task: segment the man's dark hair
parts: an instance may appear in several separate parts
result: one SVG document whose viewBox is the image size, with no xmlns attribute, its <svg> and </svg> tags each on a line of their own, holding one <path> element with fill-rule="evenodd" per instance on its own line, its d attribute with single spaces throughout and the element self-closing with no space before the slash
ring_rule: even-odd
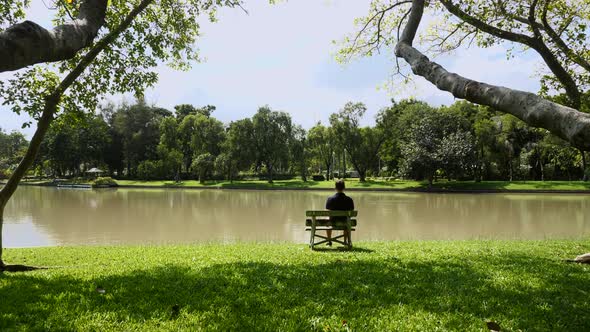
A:
<svg viewBox="0 0 590 332">
<path fill-rule="evenodd" d="M 335 186 L 336 190 L 341 191 L 343 191 L 345 188 L 345 184 L 344 180 L 340 179 L 335 182 Z"/>
</svg>

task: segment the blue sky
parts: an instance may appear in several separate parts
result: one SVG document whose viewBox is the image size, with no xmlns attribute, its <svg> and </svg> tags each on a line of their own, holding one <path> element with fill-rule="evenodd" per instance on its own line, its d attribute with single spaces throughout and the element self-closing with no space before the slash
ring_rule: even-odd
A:
<svg viewBox="0 0 590 332">
<path fill-rule="evenodd" d="M 330 114 L 337 111 L 348 101 L 363 102 L 369 107 L 363 122 L 367 125 L 372 124 L 379 109 L 389 104 L 391 98 L 398 99 L 412 97 L 437 105 L 453 103 L 451 94 L 439 91 L 429 83 L 417 76 L 410 85 L 394 84 L 392 89 L 379 88 L 390 79 L 394 64 L 391 55 L 386 53 L 359 60 L 344 66 L 336 63 L 332 57 L 337 47 L 331 42 L 355 31 L 353 19 L 367 13 L 369 0 L 294 0 L 270 6 L 266 0 L 251 0 L 246 2 L 247 14 L 240 10 L 221 10 L 216 23 L 202 25 L 203 36 L 197 43 L 206 62 L 197 64 L 189 72 L 178 72 L 163 66 L 159 68 L 160 80 L 156 87 L 145 92 L 147 101 L 170 109 L 175 105 L 185 103 L 200 105 L 212 104 L 218 108 L 212 115 L 225 122 L 252 116 L 260 106 L 268 104 L 272 109 L 290 112 L 294 122 L 308 129 L 318 121 L 326 123 Z M 435 59 L 449 70 L 474 79 L 534 92 L 538 91 L 538 79 L 533 76 L 539 64 L 536 55 L 525 53 L 507 62 L 505 55 L 505 47 L 497 46 L 486 50 L 473 48 Z M 0 110 L 0 127 L 7 131 L 19 129 L 27 117 L 14 114 L 3 106 Z M 41 0 L 32 0 L 29 19 L 47 25 L 52 12 L 47 10 Z M 108 96 L 107 100 L 119 102 L 122 96 Z M 26 129 L 25 133 L 30 137 L 33 129 Z M 5 80 L 11 74 L 3 74 L 0 78 Z"/>
</svg>

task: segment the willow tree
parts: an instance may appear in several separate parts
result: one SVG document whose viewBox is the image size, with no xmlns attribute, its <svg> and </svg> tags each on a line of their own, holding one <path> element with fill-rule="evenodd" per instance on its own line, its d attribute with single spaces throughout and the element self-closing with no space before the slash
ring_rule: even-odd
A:
<svg viewBox="0 0 590 332">
<path fill-rule="evenodd" d="M 413 73 L 426 79 L 440 90 L 450 92 L 454 97 L 463 99 L 513 115 L 534 127 L 544 128 L 583 151 L 590 151 L 590 118 L 587 92 L 590 84 L 590 54 L 587 50 L 588 40 L 587 30 L 590 19 L 590 0 L 431 0 L 372 0 L 369 14 L 357 20 L 359 31 L 345 39 L 340 55 L 342 60 L 348 60 L 356 56 L 369 56 L 384 49 L 390 49 L 395 55 L 398 73 L 402 74 L 399 58 L 409 65 Z M 535 51 L 546 66 L 541 71 L 542 90 L 538 94 L 477 81 L 448 71 L 438 63 L 431 61 L 425 53 L 432 55 L 448 52 L 473 44 L 485 48 L 509 42 L 513 47 Z M 425 14 L 432 18 L 430 28 L 420 35 L 422 52 L 414 43 Z M 554 91 L 554 97 L 547 96 Z M 561 94 L 567 98 L 557 98 Z"/>
<path fill-rule="evenodd" d="M 162 63 L 168 63 L 176 69 L 189 69 L 192 63 L 199 60 L 195 42 L 199 34 L 198 18 L 204 16 L 214 20 L 215 12 L 219 6 L 235 6 L 240 4 L 236 1 L 204 0 L 136 0 L 132 1 L 110 0 L 105 16 L 103 29 L 96 28 L 96 42 L 92 42 L 92 32 L 88 34 L 87 47 L 82 42 L 78 51 L 70 50 L 64 58 L 31 56 L 26 60 L 9 68 L 20 68 L 34 63 L 58 61 L 50 65 L 41 64 L 16 72 L 12 78 L 0 84 L 0 95 L 3 105 L 9 105 L 16 113 L 27 112 L 36 122 L 37 126 L 25 156 L 0 192 L 0 271 L 7 268 L 2 259 L 2 225 L 5 206 L 34 160 L 43 139 L 53 120 L 64 113 L 77 114 L 84 112 L 94 112 L 102 96 L 130 92 L 141 97 L 143 90 L 157 83 L 156 67 Z M 78 31 L 90 17 L 97 21 L 95 27 L 102 24 L 99 6 L 89 7 L 91 2 L 97 4 L 102 1 L 85 1 L 78 5 L 72 1 L 62 1 L 56 12 L 57 27 L 49 35 L 55 37 L 55 44 L 72 40 L 73 33 L 62 31 L 71 17 L 82 19 L 73 24 Z M 0 6 L 10 23 L 22 15 L 23 6 L 27 1 L 3 2 Z M 14 33 L 14 25 L 1 33 L 0 40 L 9 34 L 12 42 L 0 43 L 0 47 L 8 47 L 19 40 L 19 33 Z M 46 37 L 41 36 L 31 43 L 38 43 Z M 28 34 L 21 34 L 24 41 Z M 3 57 L 11 52 L 3 52 Z"/>
</svg>

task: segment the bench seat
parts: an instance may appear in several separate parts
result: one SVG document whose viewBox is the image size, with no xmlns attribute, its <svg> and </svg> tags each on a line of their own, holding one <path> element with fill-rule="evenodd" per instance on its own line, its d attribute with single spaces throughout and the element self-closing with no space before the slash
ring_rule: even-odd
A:
<svg viewBox="0 0 590 332">
<path fill-rule="evenodd" d="M 314 210 L 306 211 L 305 231 L 311 231 L 310 244 L 311 249 L 313 250 L 315 246 L 325 243 L 331 243 L 333 242 L 341 244 L 350 249 L 352 248 L 351 232 L 354 231 L 357 224 L 357 211 Z M 330 235 L 330 237 L 318 234 L 315 233 L 318 231 L 345 231 L 343 235 L 334 236 Z M 345 220 L 330 220 L 330 217 L 338 217 Z M 316 238 L 320 239 L 320 241 L 316 242 Z"/>
</svg>

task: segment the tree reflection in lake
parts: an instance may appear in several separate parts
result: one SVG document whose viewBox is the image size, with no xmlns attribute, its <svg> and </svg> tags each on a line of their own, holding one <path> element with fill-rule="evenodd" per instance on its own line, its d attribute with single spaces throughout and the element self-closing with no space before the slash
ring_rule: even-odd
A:
<svg viewBox="0 0 590 332">
<path fill-rule="evenodd" d="M 329 192 L 304 191 L 194 190 L 164 189 L 129 189 L 81 190 L 38 187 L 21 187 L 7 206 L 4 231 L 7 247 L 51 245 L 95 244 L 183 243 L 200 242 L 271 241 L 306 242 L 308 237 L 304 230 L 304 211 L 310 209 L 322 209 Z M 435 194 L 379 192 L 350 192 L 359 211 L 359 226 L 354 240 L 375 240 L 518 239 L 577 238 L 590 235 L 590 215 L 584 212 L 590 209 L 590 196 L 567 194 Z"/>
</svg>

